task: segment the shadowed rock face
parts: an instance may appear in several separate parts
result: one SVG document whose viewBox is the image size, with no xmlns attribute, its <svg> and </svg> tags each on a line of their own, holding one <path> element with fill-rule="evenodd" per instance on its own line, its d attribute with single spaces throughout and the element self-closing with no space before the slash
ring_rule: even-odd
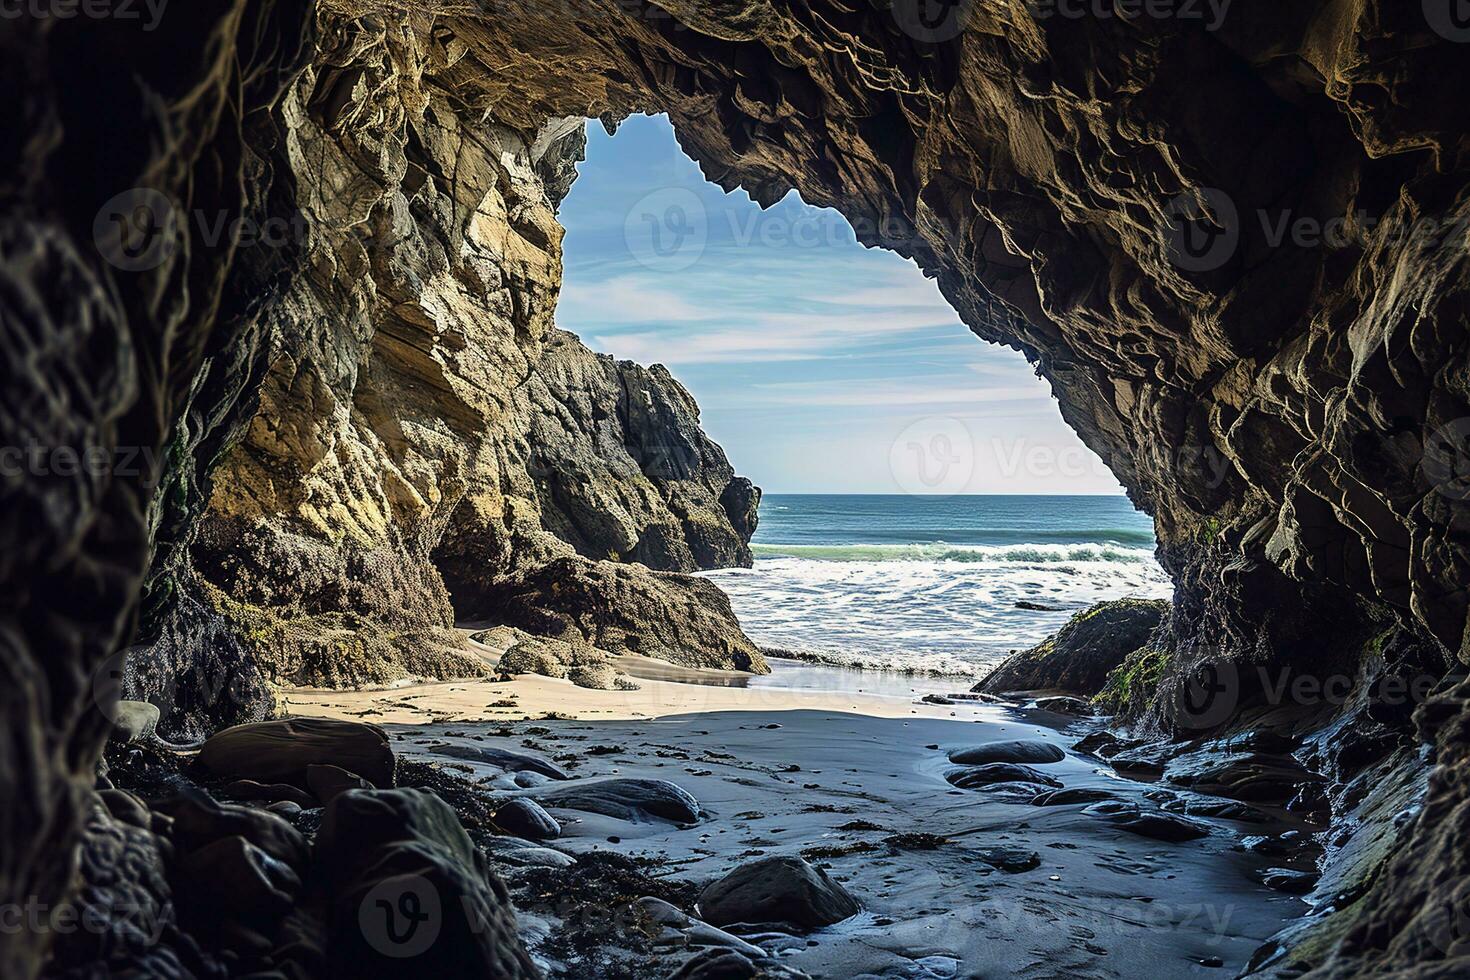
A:
<svg viewBox="0 0 1470 980">
<path fill-rule="evenodd" d="M 7 474 L 0 513 L 5 739 L 0 784 L 10 832 L 0 863 L 4 894 L 54 900 L 68 884 L 90 770 L 106 731 L 89 676 L 130 634 L 141 604 L 153 649 L 135 662 L 135 687 L 168 699 L 185 729 L 265 711 L 269 676 L 311 676 L 314 653 L 353 641 L 354 677 L 404 670 L 402 633 L 446 670 L 432 644 L 451 624 L 434 552 L 463 571 L 513 556 L 523 570 L 594 547 L 578 507 L 618 501 L 647 556 L 682 562 L 675 525 L 697 564 L 700 538 L 677 511 L 628 509 L 637 492 L 575 495 L 536 486 L 516 393 L 547 345 L 557 273 L 551 205 L 568 183 L 565 117 L 665 110 L 710 179 L 772 202 L 791 188 L 850 217 L 863 240 L 915 258 L 979 336 L 1020 348 L 1052 383 L 1065 417 L 1156 519 L 1163 558 L 1179 589 L 1155 646 L 1170 653 L 1163 690 L 1203 660 L 1354 669 L 1365 634 L 1393 621 L 1447 662 L 1466 658 L 1466 383 L 1467 47 L 1431 4 L 1333 0 L 1230 11 L 1215 31 L 1199 20 L 1042 17 L 1021 1 L 955 5 L 955 19 L 920 20 L 913 3 L 752 0 L 585 1 L 575 7 L 509 0 L 469 17 L 423 3 L 404 13 L 348 4 L 237 0 L 172 9 L 153 33 L 122 23 L 18 21 L 0 40 L 0 73 L 22 97 L 0 112 L 0 322 L 4 343 L 3 444 L 151 452 L 164 484 L 136 471 Z M 1443 962 L 1465 946 L 1451 912 L 1463 891 L 1464 781 L 1446 766 L 1351 932 L 1312 961 L 1335 975 Z M 166 195 L 183 218 L 176 245 L 152 253 L 98 216 L 138 214 L 137 186 Z M 1462 763 L 1469 742 L 1464 691 L 1442 691 L 1420 714 L 1443 763 Z M 303 227 L 278 248 L 203 234 L 197 216 Z M 713 476 L 688 499 L 714 500 L 742 534 L 752 495 Z M 0 938 L 0 974 L 35 972 L 46 936 Z M 454 531 L 481 532 L 504 517 L 483 560 Z M 312 641 L 283 647 L 269 638 L 292 625 Z"/>
</svg>

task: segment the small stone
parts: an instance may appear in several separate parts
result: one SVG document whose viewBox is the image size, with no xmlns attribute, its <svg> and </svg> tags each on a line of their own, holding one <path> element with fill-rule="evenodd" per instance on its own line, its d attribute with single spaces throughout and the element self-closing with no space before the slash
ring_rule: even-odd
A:
<svg viewBox="0 0 1470 980">
<path fill-rule="evenodd" d="M 161 717 L 159 707 L 145 701 L 120 700 L 112 711 L 113 729 L 108 739 L 115 744 L 129 744 L 144 741 L 154 736 Z"/>
<path fill-rule="evenodd" d="M 1008 873 L 1020 873 L 1040 867 L 1041 859 L 1039 853 L 1021 847 L 1000 846 L 981 849 L 976 855 L 987 864 Z"/>
<path fill-rule="evenodd" d="M 559 837 L 562 830 L 560 824 L 535 801 L 527 798 L 517 798 L 509 801 L 498 809 L 492 818 L 498 827 L 513 835 L 530 840 L 545 840 Z"/>
</svg>

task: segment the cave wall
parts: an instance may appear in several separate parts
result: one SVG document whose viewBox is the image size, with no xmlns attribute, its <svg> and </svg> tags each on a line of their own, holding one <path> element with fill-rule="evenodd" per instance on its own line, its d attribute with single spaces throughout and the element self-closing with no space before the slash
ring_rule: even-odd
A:
<svg viewBox="0 0 1470 980">
<path fill-rule="evenodd" d="M 553 324 L 561 277 L 561 236 L 554 210 L 570 186 L 586 140 L 581 117 L 548 119 L 526 130 L 495 124 L 461 105 L 439 79 L 465 52 L 432 18 L 400 15 L 358 22 L 322 14 L 317 57 L 277 109 L 281 156 L 292 180 L 298 216 L 272 246 L 297 250 L 297 273 L 262 304 L 254 325 L 268 360 L 252 418 L 197 466 L 206 473 L 197 516 L 156 566 L 148 587 L 159 595 L 131 661 L 128 694 L 165 708 L 164 730 L 180 739 L 271 714 L 273 684 L 336 686 L 482 674 L 487 668 L 453 629 L 456 614 L 492 622 L 502 619 L 488 593 L 557 559 L 630 562 L 673 573 L 749 562 L 756 492 L 699 428 L 697 406 L 667 371 L 599 357 Z M 617 578 L 643 595 L 649 651 L 666 649 L 658 621 L 706 590 L 696 583 L 629 570 Z M 671 657 L 695 661 L 704 644 L 744 649 L 746 665 L 760 660 L 727 609 L 708 615 Z M 587 635 L 561 622 L 556 637 L 588 642 Z"/>
<path fill-rule="evenodd" d="M 275 547 L 332 537 L 305 523 L 299 473 L 278 481 L 262 448 L 321 454 L 326 431 L 392 456 L 380 423 L 415 404 L 357 405 L 353 371 L 410 373 L 459 400 L 422 295 L 452 308 L 477 271 L 459 250 L 475 236 L 424 211 L 479 206 L 470 184 L 530 180 L 522 162 L 463 146 L 480 138 L 532 145 L 553 119 L 664 110 L 709 178 L 772 202 L 791 188 L 850 217 L 863 240 L 915 258 L 980 337 L 1020 348 L 1052 383 L 1064 416 L 1156 519 L 1163 558 L 1180 587 L 1166 639 L 1182 670 L 1201 658 L 1319 659 L 1335 652 L 1323 618 L 1392 619 L 1463 661 L 1467 619 L 1463 428 L 1470 396 L 1466 383 L 1466 45 L 1422 4 L 1334 0 L 1233 9 L 1217 26 L 1183 18 L 1046 16 L 1021 1 L 952 5 L 949 19 L 920 20 L 915 3 L 760 0 L 587 0 L 572 7 L 506 0 L 471 14 L 458 5 L 321 2 L 326 30 L 310 53 L 311 18 L 299 3 L 192 3 L 141 39 L 133 25 L 54 21 L 8 26 L 0 68 L 24 96 L 3 109 L 0 293 L 6 351 L 5 444 L 148 450 L 163 471 L 158 489 L 150 473 L 6 476 L 3 623 L 7 738 L 0 762 L 9 838 L 0 869 L 5 894 L 56 897 L 67 884 L 84 788 L 106 726 L 89 675 L 129 637 L 152 548 L 148 614 L 216 658 L 208 684 L 178 683 L 166 661 L 154 683 L 181 696 L 241 675 L 242 655 L 209 630 L 217 611 L 201 603 L 191 621 L 170 619 L 204 574 L 238 574 L 194 555 L 216 540 L 239 552 L 238 515 L 266 534 L 259 588 L 274 588 Z M 1368 916 L 1321 969 L 1343 975 L 1443 959 L 1427 925 L 1452 891 L 1436 887 L 1463 863 L 1465 698 L 1449 691 L 1423 713 L 1443 763 L 1391 869 L 1377 880 Z M 336 518 L 380 533 L 335 551 L 323 566 L 372 577 L 375 548 L 431 562 L 433 522 L 460 520 L 443 496 L 459 458 L 413 445 L 427 467 L 363 489 Z M 137 269 L 93 223 L 111 197 L 143 186 L 212 218 L 309 218 L 305 242 L 253 249 L 185 223 L 157 265 Z M 275 320 L 293 301 L 343 309 L 332 327 L 288 351 Z M 316 286 L 359 289 L 383 272 L 429 280 L 370 313 Z M 401 566 L 371 580 L 418 591 L 438 629 L 447 608 L 428 578 Z M 0 973 L 32 973 L 45 937 L 0 939 Z M 272 407 L 315 404 L 310 425 L 272 432 Z M 548 230 L 532 216 L 513 241 L 519 261 L 541 262 L 526 240 Z M 322 462 L 344 484 L 364 472 L 350 454 Z M 430 162 L 464 158 L 466 184 L 434 173 Z M 342 182 L 314 204 L 299 173 Z M 212 484 L 219 457 L 243 438 L 246 454 Z M 1341 235 L 1326 243 L 1295 231 L 1335 219 Z M 509 294 L 538 296 L 544 265 Z M 194 520 L 215 497 L 240 513 Z M 424 117 L 412 154 L 401 121 Z M 339 122 L 345 138 L 312 138 Z M 302 149 L 323 155 L 299 172 Z"/>
<path fill-rule="evenodd" d="M 140 35 L 136 22 L 8 18 L 0 37 L 0 73 L 15 95 L 0 113 L 0 345 L 5 350 L 0 400 L 0 445 L 27 451 L 26 461 L 6 470 L 0 504 L 0 593 L 0 713 L 7 733 L 0 748 L 0 808 L 7 836 L 0 852 L 0 891 L 6 903 L 54 908 L 68 890 L 77 865 L 77 841 L 117 685 L 108 681 L 107 659 L 127 641 L 135 624 L 151 544 L 166 545 L 193 476 L 183 460 L 225 428 L 256 376 L 258 344 L 248 311 L 257 296 L 289 273 L 291 251 L 246 256 L 231 238 L 160 237 L 158 224 L 197 214 L 229 222 L 284 216 L 273 187 L 273 105 L 310 54 L 310 23 L 303 3 L 202 0 Z M 0 936 L 0 975 L 33 976 L 53 936 L 46 930 L 12 929 Z"/>
</svg>

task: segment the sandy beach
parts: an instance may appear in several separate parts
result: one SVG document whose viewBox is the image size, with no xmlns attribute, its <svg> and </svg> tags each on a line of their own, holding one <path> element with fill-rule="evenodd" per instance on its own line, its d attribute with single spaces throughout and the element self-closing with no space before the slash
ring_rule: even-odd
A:
<svg viewBox="0 0 1470 980">
<path fill-rule="evenodd" d="M 594 691 L 540 676 L 411 686 L 385 691 L 288 693 L 290 713 L 372 721 L 388 729 L 398 755 L 469 778 L 503 801 L 517 797 L 539 799 L 562 826 L 554 841 L 501 843 L 496 858 L 515 895 L 524 940 L 543 966 L 563 976 L 617 976 L 621 957 L 648 957 L 622 948 L 602 926 L 578 922 L 581 906 L 562 884 L 550 889 L 544 877 L 563 855 L 617 854 L 637 861 L 670 886 L 696 889 L 760 855 L 801 855 L 839 880 L 862 904 L 859 915 L 803 936 L 764 927 L 693 940 L 688 930 L 666 938 L 670 973 L 693 945 L 743 942 L 762 948 L 775 962 L 815 977 L 1105 977 L 1235 975 L 1263 942 L 1303 911 L 1301 900 L 1261 884 L 1274 860 L 1253 843 L 1292 828 L 1219 819 L 1193 820 L 1205 836 L 1173 843 L 1121 829 L 1090 805 L 1100 797 L 1149 810 L 1188 793 L 1121 778 L 1104 763 L 1072 749 L 1093 723 L 1051 712 L 966 701 L 937 705 L 919 699 L 945 681 L 890 676 L 883 692 L 857 689 L 872 677 L 832 671 L 840 690 L 785 689 L 781 672 L 801 668 L 779 664 L 761 687 L 734 675 L 724 685 L 639 678 L 639 691 Z M 1016 740 L 1055 745 L 1065 758 L 1037 769 L 1068 790 L 1094 791 L 1092 797 L 1068 805 L 1036 806 L 1001 785 L 962 790 L 948 782 L 953 751 Z M 613 817 L 555 799 L 558 786 L 591 787 L 612 779 L 668 780 L 698 800 L 700 819 L 683 824 L 641 813 Z M 528 778 L 496 753 L 516 753 L 563 769 L 570 781 Z M 567 932 L 597 931 L 596 955 L 565 943 Z"/>
</svg>

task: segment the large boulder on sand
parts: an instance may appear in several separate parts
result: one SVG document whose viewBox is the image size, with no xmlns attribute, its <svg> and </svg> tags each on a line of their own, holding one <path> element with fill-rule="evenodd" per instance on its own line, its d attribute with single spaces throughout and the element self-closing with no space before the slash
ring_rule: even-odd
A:
<svg viewBox="0 0 1470 980">
<path fill-rule="evenodd" d="M 217 776 L 267 783 L 287 783 L 304 790 L 312 789 L 306 773 L 310 765 L 331 765 L 355 773 L 381 789 L 394 786 L 394 758 L 386 733 L 377 726 L 357 722 L 309 718 L 297 718 L 236 726 L 218 733 L 204 743 L 197 758 L 200 766 Z"/>
<path fill-rule="evenodd" d="M 991 763 L 1048 764 L 1062 761 L 1065 757 L 1064 751 L 1054 743 L 1032 739 L 999 741 L 953 750 L 947 755 L 950 762 L 965 765 L 981 765 Z"/>
<path fill-rule="evenodd" d="M 1090 697 L 1102 690 L 1111 672 L 1122 664 L 1127 657 L 1145 645 L 1169 607 L 1167 601 L 1124 599 L 1099 604 L 1074 616 L 1058 633 L 1034 647 L 1010 656 L 976 685 L 973 691 L 991 693 L 1018 691 L 1062 691 Z"/>
<path fill-rule="evenodd" d="M 681 787 L 664 780 L 636 778 L 613 778 L 593 780 L 578 780 L 553 786 L 537 791 L 536 796 L 541 804 L 599 814 L 619 819 L 634 821 L 657 818 L 679 823 L 693 823 L 699 820 L 701 813 L 698 801 Z"/>
<path fill-rule="evenodd" d="M 859 903 L 824 871 L 795 856 L 776 856 L 758 859 L 741 865 L 724 877 L 708 885 L 701 894 L 698 903 L 701 918 L 717 926 L 739 923 L 777 923 L 801 929 L 819 928 L 852 916 L 860 910 Z"/>
<path fill-rule="evenodd" d="M 316 878 L 329 894 L 325 917 L 333 974 L 363 980 L 409 976 L 527 978 L 540 975 L 518 940 L 509 893 L 465 832 L 453 810 L 435 795 L 414 789 L 352 790 L 337 795 L 327 807 L 316 843 Z"/>
</svg>

